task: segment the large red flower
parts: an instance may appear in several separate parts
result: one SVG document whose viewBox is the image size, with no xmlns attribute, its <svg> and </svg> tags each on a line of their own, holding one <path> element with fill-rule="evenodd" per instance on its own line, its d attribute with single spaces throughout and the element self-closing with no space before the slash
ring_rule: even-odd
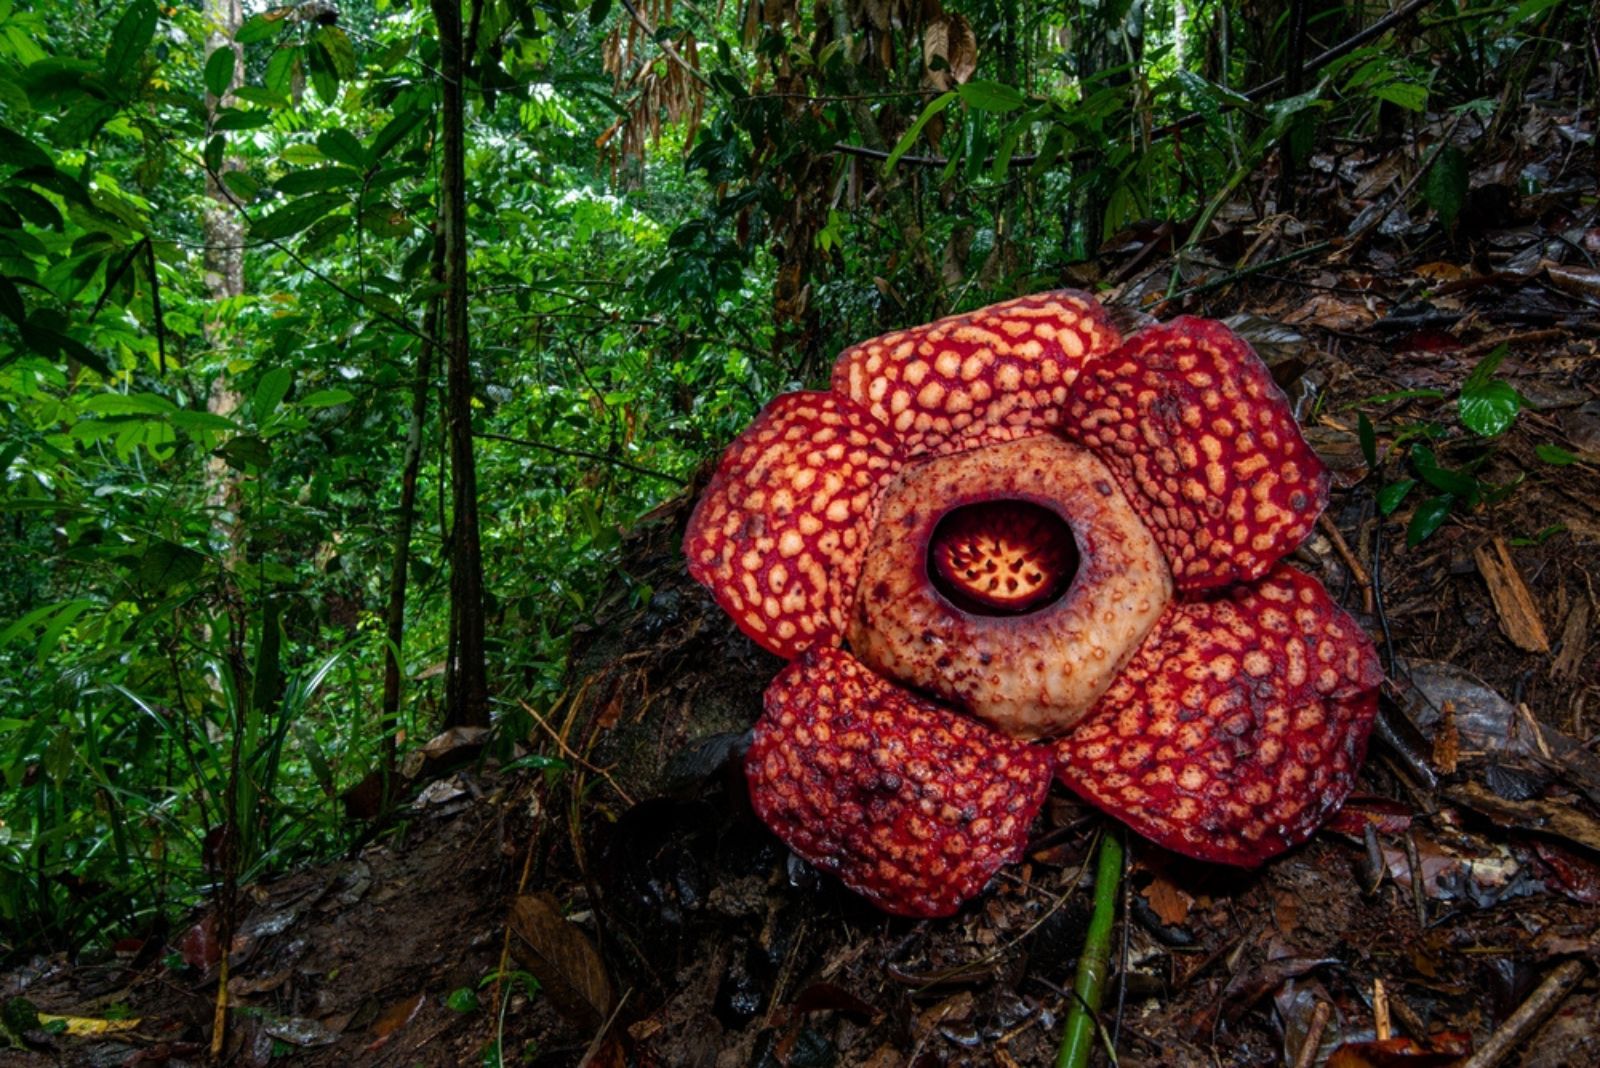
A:
<svg viewBox="0 0 1600 1068">
<path fill-rule="evenodd" d="M 1349 794 L 1373 720 L 1380 672 L 1370 641 L 1315 580 L 1277 562 L 1306 536 L 1327 501 L 1327 472 L 1303 439 L 1283 395 L 1249 346 L 1220 323 L 1186 317 L 1121 338 L 1099 304 L 1081 292 L 1061 291 L 1026 297 L 858 344 L 839 356 L 830 389 L 778 396 L 732 444 L 693 514 L 684 544 L 691 572 L 754 641 L 792 661 L 769 688 L 745 768 L 757 812 L 790 847 L 892 913 L 945 916 L 1019 855 L 1052 777 L 1162 846 L 1206 860 L 1251 866 L 1304 840 Z"/>
</svg>

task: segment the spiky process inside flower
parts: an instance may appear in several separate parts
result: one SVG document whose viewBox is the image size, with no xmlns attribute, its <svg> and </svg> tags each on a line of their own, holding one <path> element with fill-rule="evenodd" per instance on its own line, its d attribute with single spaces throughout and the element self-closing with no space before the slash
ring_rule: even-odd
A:
<svg viewBox="0 0 1600 1068">
<path fill-rule="evenodd" d="M 796 851 L 892 912 L 931 916 L 951 912 L 1020 851 L 1052 765 L 1061 783 L 1159 843 L 1198 858 L 1251 866 L 1305 839 L 1348 794 L 1371 726 L 1380 671 L 1369 639 L 1313 579 L 1277 564 L 1311 529 L 1328 496 L 1328 474 L 1302 438 L 1286 400 L 1250 347 L 1222 324 L 1186 317 L 1121 338 L 1103 309 L 1086 294 L 1063 291 L 1030 296 L 864 342 L 840 355 L 829 391 L 788 394 L 773 401 L 729 449 L 694 513 L 684 542 L 690 569 L 753 640 L 793 662 L 771 687 L 746 768 L 757 813 Z"/>
</svg>

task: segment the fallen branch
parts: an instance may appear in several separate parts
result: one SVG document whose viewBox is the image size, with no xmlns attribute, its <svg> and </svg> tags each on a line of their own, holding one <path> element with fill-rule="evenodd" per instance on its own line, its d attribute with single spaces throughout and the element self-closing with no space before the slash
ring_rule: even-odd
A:
<svg viewBox="0 0 1600 1068">
<path fill-rule="evenodd" d="M 1586 970 L 1583 961 L 1569 960 L 1558 966 L 1512 1014 L 1489 1040 L 1463 1064 L 1460 1068 L 1495 1068 L 1519 1045 L 1528 1038 L 1583 977 Z"/>
</svg>

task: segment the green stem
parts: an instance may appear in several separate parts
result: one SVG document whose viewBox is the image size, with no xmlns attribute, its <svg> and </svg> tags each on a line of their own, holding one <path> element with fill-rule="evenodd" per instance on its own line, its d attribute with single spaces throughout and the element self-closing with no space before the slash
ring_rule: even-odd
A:
<svg viewBox="0 0 1600 1068">
<path fill-rule="evenodd" d="M 1109 959 L 1110 938 L 1114 922 L 1124 860 L 1124 850 L 1117 832 L 1108 832 L 1102 838 L 1099 849 L 1094 891 L 1094 906 L 1082 954 L 1079 959 L 1073 988 L 1074 998 L 1069 1011 L 1057 1057 L 1056 1068 L 1085 1068 L 1097 1028 L 1097 1017 L 1102 1000 Z"/>
</svg>

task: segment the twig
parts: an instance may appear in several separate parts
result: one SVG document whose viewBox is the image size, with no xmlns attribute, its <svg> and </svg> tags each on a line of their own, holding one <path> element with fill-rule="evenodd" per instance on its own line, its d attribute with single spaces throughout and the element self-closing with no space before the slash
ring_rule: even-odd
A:
<svg viewBox="0 0 1600 1068">
<path fill-rule="evenodd" d="M 473 437 L 507 442 L 574 458 L 587 459 L 619 467 L 680 486 L 688 484 L 685 479 L 616 457 L 592 451 L 555 445 L 531 439 L 486 431 L 474 432 Z"/>
<path fill-rule="evenodd" d="M 1284 255 L 1230 272 L 1218 278 L 1209 280 L 1176 292 L 1163 299 L 1154 311 L 1158 315 L 1164 306 L 1192 295 L 1197 295 L 1228 286 L 1242 279 L 1300 260 L 1324 250 L 1332 245 L 1332 240 L 1322 240 L 1302 247 Z"/>
<path fill-rule="evenodd" d="M 1319 527 L 1329 538 L 1339 556 L 1350 571 L 1362 593 L 1364 611 L 1370 615 L 1374 610 L 1374 597 L 1371 576 L 1355 556 L 1336 525 L 1327 514 L 1323 512 L 1318 521 Z"/>
<path fill-rule="evenodd" d="M 1097 1026 L 1097 1015 L 1103 998 L 1105 978 L 1108 966 L 1111 929 L 1114 923 L 1124 860 L 1124 849 L 1116 832 L 1106 832 L 1100 842 L 1094 890 L 1094 905 L 1082 953 L 1079 958 L 1073 988 L 1074 1000 L 1070 1007 L 1057 1057 L 1056 1068 L 1082 1068 L 1087 1064 Z"/>
<path fill-rule="evenodd" d="M 1294 1061 L 1294 1068 L 1308 1068 L 1313 1062 L 1331 1015 L 1331 1007 L 1328 1002 L 1318 999 L 1305 1037 Z"/>
<path fill-rule="evenodd" d="M 1380 1042 L 1387 1041 L 1392 1037 L 1392 1026 L 1387 995 L 1384 982 L 1381 978 L 1373 978 L 1373 1009 L 1375 1038 Z"/>
<path fill-rule="evenodd" d="M 631 807 L 636 803 L 615 780 L 608 771 L 593 764 L 572 749 L 567 743 L 544 719 L 540 714 L 525 701 L 518 700 L 519 704 L 547 734 L 549 734 L 566 756 L 587 770 L 602 777 L 618 795 L 624 803 Z"/>
<path fill-rule="evenodd" d="M 1584 976 L 1586 970 L 1583 961 L 1569 960 L 1558 966 L 1512 1014 L 1489 1040 L 1463 1064 L 1460 1068 L 1495 1068 L 1525 1039 L 1535 1030 Z"/>
</svg>

